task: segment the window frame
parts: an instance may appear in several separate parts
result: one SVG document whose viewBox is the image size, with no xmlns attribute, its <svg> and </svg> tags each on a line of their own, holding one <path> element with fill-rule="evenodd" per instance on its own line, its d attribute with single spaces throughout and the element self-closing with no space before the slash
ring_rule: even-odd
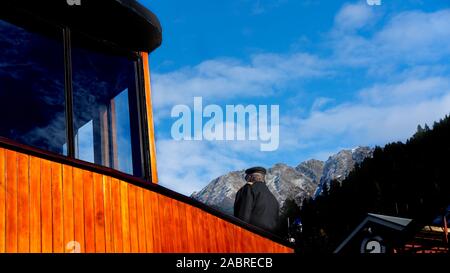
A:
<svg viewBox="0 0 450 273">
<path fill-rule="evenodd" d="M 100 40 L 93 37 L 82 32 L 76 32 L 84 36 L 89 40 L 102 46 L 118 52 L 122 55 L 127 57 L 131 56 L 134 60 L 133 64 L 135 68 L 135 81 L 137 95 L 136 108 L 129 111 L 137 111 L 136 116 L 137 117 L 139 141 L 140 153 L 140 164 L 143 170 L 142 177 L 122 172 L 119 170 L 101 165 L 84 161 L 75 157 L 75 146 L 73 102 L 72 53 L 72 29 L 68 26 L 50 22 L 41 18 L 37 18 L 28 14 L 27 22 L 40 21 L 50 26 L 59 28 L 62 32 L 61 36 L 64 55 L 64 85 L 65 107 L 65 133 L 67 141 L 67 155 L 61 155 L 45 149 L 30 146 L 8 138 L 0 136 L 0 142 L 6 142 L 7 145 L 16 144 L 22 149 L 33 152 L 38 151 L 46 156 L 57 159 L 62 157 L 90 168 L 95 167 L 96 171 L 105 173 L 105 170 L 109 170 L 108 174 L 112 175 L 118 172 L 123 175 L 145 180 L 147 182 L 152 183 L 151 162 L 149 149 L 150 145 L 148 135 L 147 121 L 146 96 L 143 61 L 140 52 L 133 51 L 129 49 L 123 48 L 115 44 Z M 4 20 L 3 15 L 0 20 Z M 13 21 L 11 24 L 16 25 Z"/>
</svg>

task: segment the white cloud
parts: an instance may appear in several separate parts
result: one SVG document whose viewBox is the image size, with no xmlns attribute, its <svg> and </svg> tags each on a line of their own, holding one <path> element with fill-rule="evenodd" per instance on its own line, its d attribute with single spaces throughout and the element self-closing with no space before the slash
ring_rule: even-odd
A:
<svg viewBox="0 0 450 273">
<path fill-rule="evenodd" d="M 245 145 L 240 142 L 229 143 L 225 142 L 189 141 L 178 141 L 167 139 L 157 141 L 157 148 L 158 154 L 157 161 L 160 184 L 183 194 L 189 195 L 194 191 L 199 191 L 213 179 L 230 171 L 239 169 L 243 169 L 248 166 L 249 162 L 242 160 L 238 147 L 230 149 L 234 144 Z"/>
<path fill-rule="evenodd" d="M 294 123 L 298 134 L 290 135 L 296 137 L 296 146 L 301 149 L 317 145 L 324 145 L 336 143 L 356 143 L 360 145 L 381 145 L 393 141 L 404 141 L 414 133 L 418 124 L 431 123 L 450 113 L 450 85 L 448 80 L 440 78 L 427 78 L 425 79 L 408 79 L 400 83 L 387 85 L 377 85 L 359 92 L 360 100 L 352 103 L 343 103 L 335 107 L 321 111 L 314 111 L 305 119 L 292 118 L 289 122 L 291 129 Z"/>
<path fill-rule="evenodd" d="M 353 13 L 347 11 L 349 6 L 344 6 L 336 18 L 336 24 L 334 28 L 331 32 L 331 43 L 334 49 L 337 63 L 344 65 L 369 67 L 368 73 L 375 75 L 379 74 L 383 76 L 397 70 L 399 66 L 407 66 L 433 63 L 441 59 L 450 55 L 450 10 L 442 10 L 434 12 L 408 11 L 404 12 L 388 17 L 387 22 L 380 31 L 378 31 L 368 37 L 361 35 L 349 29 L 342 28 L 342 14 Z M 352 26 L 358 27 L 365 24 L 363 17 L 364 12 L 355 12 L 359 16 L 354 16 Z M 357 10 L 362 8 L 351 8 Z M 374 17 L 376 21 L 378 17 Z"/>
<path fill-rule="evenodd" d="M 403 104 L 420 102 L 435 97 L 440 97 L 450 91 L 450 81 L 448 78 L 440 77 L 433 77 L 422 79 L 413 77 L 415 78 L 410 78 L 402 82 L 394 84 L 376 84 L 370 88 L 364 89 L 359 92 L 359 96 L 367 103 L 373 105 Z"/>
<path fill-rule="evenodd" d="M 313 103 L 311 109 L 311 111 L 315 111 L 320 110 L 320 109 L 328 104 L 334 100 L 332 98 L 324 97 L 318 97 L 320 98 L 316 98 Z"/>
<path fill-rule="evenodd" d="M 326 64 L 315 56 L 301 53 L 287 55 L 275 54 L 257 54 L 251 57 L 250 63 L 246 64 L 234 59 L 218 59 L 205 61 L 193 67 L 186 67 L 173 72 L 162 74 L 157 73 L 152 75 L 154 95 L 154 105 L 157 111 L 167 107 L 182 103 L 190 103 L 195 96 L 210 98 L 214 98 L 219 100 L 228 99 L 239 97 L 253 97 L 273 95 L 278 87 L 282 86 L 292 80 L 322 76 L 326 74 Z"/>
<path fill-rule="evenodd" d="M 375 17 L 375 10 L 364 2 L 363 1 L 353 4 L 345 4 L 339 11 L 335 17 L 335 24 L 336 30 L 343 31 L 351 31 L 359 29 L 369 24 L 374 21 Z"/>
</svg>

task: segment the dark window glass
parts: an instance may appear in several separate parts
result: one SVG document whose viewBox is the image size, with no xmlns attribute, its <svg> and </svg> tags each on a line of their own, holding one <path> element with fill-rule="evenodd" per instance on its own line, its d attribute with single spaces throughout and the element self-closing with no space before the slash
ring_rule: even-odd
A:
<svg viewBox="0 0 450 273">
<path fill-rule="evenodd" d="M 129 174 L 143 177 L 139 131 L 138 104 L 136 76 L 136 59 L 101 47 L 97 47 L 93 41 L 78 36 L 73 39 L 72 56 L 73 96 L 74 117 L 75 153 L 76 158 L 116 169 Z"/>
<path fill-rule="evenodd" d="M 66 133 L 65 118 L 64 73 L 64 55 L 62 30 L 40 22 L 28 20 L 26 26 L 20 23 L 0 19 L 0 136 L 60 154 L 65 154 Z"/>
</svg>

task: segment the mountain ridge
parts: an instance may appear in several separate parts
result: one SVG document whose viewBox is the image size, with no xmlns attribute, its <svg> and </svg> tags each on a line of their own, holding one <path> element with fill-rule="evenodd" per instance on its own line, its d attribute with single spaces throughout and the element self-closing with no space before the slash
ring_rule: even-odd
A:
<svg viewBox="0 0 450 273">
<path fill-rule="evenodd" d="M 293 200 L 300 206 L 303 200 L 310 197 L 317 197 L 323 190 L 323 188 L 334 180 L 342 181 L 353 169 L 356 164 L 360 164 L 366 157 L 371 157 L 373 153 L 373 149 L 369 147 L 357 147 L 353 149 L 344 149 L 331 156 L 325 161 L 314 159 L 310 159 L 302 162 L 295 167 L 289 166 L 284 163 L 277 163 L 267 169 L 266 184 L 280 204 L 280 209 L 282 209 L 285 201 L 289 199 Z M 215 178 L 206 186 L 198 192 L 194 192 L 191 197 L 206 204 L 231 215 L 233 214 L 234 199 L 237 191 L 246 183 L 244 179 L 245 170 L 236 170 Z"/>
</svg>

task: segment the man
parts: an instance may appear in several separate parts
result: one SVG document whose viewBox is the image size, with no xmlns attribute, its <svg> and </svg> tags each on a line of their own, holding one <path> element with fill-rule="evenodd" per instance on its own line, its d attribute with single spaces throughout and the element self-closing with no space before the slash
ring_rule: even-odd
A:
<svg viewBox="0 0 450 273">
<path fill-rule="evenodd" d="M 248 182 L 237 192 L 234 205 L 234 215 L 246 222 L 272 232 L 276 231 L 278 224 L 278 220 L 279 206 L 278 202 L 265 183 L 266 170 L 261 167 L 253 167 L 245 171 L 245 180 Z"/>
</svg>

